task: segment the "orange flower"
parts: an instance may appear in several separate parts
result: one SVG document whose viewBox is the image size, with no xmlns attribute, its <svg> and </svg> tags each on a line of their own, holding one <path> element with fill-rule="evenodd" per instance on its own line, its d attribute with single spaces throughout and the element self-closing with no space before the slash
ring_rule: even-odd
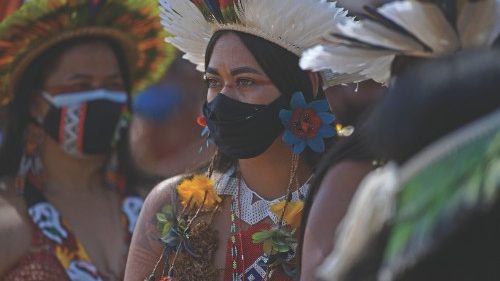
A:
<svg viewBox="0 0 500 281">
<path fill-rule="evenodd" d="M 302 212 L 304 205 L 304 201 L 297 201 L 293 202 L 288 202 L 285 212 L 283 216 L 284 221 L 294 229 L 297 229 L 300 225 L 302 216 Z M 281 201 L 274 204 L 269 208 L 279 219 L 283 213 L 283 209 L 285 205 L 286 201 Z"/>
<path fill-rule="evenodd" d="M 180 183 L 177 187 L 177 192 L 179 196 L 182 206 L 185 207 L 190 202 L 189 208 L 198 208 L 203 205 L 203 209 L 207 210 L 213 208 L 221 202 L 222 200 L 216 192 L 215 190 L 213 181 L 209 178 L 205 176 L 201 175 L 197 175 L 190 179 L 186 179 Z"/>
</svg>

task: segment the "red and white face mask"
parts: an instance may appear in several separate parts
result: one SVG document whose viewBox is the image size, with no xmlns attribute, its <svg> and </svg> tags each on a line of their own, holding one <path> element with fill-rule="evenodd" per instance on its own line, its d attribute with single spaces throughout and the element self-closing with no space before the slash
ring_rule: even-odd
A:
<svg viewBox="0 0 500 281">
<path fill-rule="evenodd" d="M 65 152 L 73 156 L 100 155 L 110 153 L 114 144 L 118 138 L 120 129 L 128 124 L 120 124 L 121 116 L 127 109 L 126 103 L 128 97 L 126 93 L 122 91 L 112 91 L 105 89 L 98 89 L 96 90 L 64 93 L 53 96 L 46 92 L 42 93 L 44 97 L 51 105 L 50 109 L 43 121 L 41 125 L 47 134 L 57 142 Z"/>
</svg>

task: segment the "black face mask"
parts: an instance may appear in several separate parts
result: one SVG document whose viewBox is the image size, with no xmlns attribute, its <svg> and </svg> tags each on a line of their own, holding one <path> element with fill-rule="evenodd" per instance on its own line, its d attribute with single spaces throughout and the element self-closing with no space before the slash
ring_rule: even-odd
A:
<svg viewBox="0 0 500 281">
<path fill-rule="evenodd" d="M 124 103 L 112 101 L 105 99 L 96 99 L 69 106 L 51 106 L 41 125 L 43 126 L 45 132 L 60 145 L 63 150 L 67 153 L 74 156 L 97 155 L 107 154 L 111 152 L 113 143 L 117 134 L 120 117 L 125 107 Z"/>
<path fill-rule="evenodd" d="M 235 159 L 247 159 L 255 157 L 265 152 L 279 135 L 283 132 L 284 128 L 279 118 L 279 111 L 287 107 L 288 102 L 283 94 L 269 105 L 257 105 L 240 102 L 230 98 L 222 94 L 218 94 L 216 98 L 210 102 L 204 104 L 203 111 L 207 125 L 210 131 L 210 137 L 215 143 L 220 151 L 224 154 Z"/>
</svg>

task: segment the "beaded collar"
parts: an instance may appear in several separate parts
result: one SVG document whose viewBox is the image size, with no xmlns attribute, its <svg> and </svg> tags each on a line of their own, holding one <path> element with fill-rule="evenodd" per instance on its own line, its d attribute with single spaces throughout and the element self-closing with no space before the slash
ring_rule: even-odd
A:
<svg viewBox="0 0 500 281">
<path fill-rule="evenodd" d="M 285 199 L 285 196 L 280 197 L 272 200 L 267 200 L 249 188 L 243 179 L 241 179 L 241 188 L 239 196 L 241 207 L 241 215 L 239 210 L 236 210 L 235 215 L 249 225 L 254 225 L 267 218 L 271 219 L 276 225 L 279 221 L 279 218 L 270 210 L 270 206 Z M 219 195 L 229 195 L 234 197 L 238 195 L 238 186 L 237 167 L 235 164 L 223 174 L 220 177 L 217 181 L 215 186 L 216 190 Z M 298 189 L 292 193 L 292 201 L 303 200 L 307 195 L 309 190 L 311 178 L 307 182 Z"/>
</svg>

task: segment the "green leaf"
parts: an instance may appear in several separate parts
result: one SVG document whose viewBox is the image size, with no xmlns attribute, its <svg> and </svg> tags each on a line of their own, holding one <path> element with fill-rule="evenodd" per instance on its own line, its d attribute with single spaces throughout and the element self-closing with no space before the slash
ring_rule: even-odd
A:
<svg viewBox="0 0 500 281">
<path fill-rule="evenodd" d="M 169 235 L 167 234 L 169 233 L 172 226 L 171 224 L 167 222 L 167 223 L 164 224 L 161 231 L 161 236 Z"/>
<path fill-rule="evenodd" d="M 275 239 L 277 240 L 273 240 L 274 245 L 279 246 L 288 246 L 289 244 L 285 241 L 281 239 Z"/>
<path fill-rule="evenodd" d="M 500 187 L 500 157 L 497 156 L 490 164 L 487 168 L 487 171 L 485 172 L 484 189 L 484 194 L 485 192 L 484 198 L 489 201 L 495 200 L 498 196 L 499 191 Z"/>
<path fill-rule="evenodd" d="M 165 214 L 161 213 L 157 213 L 156 216 L 157 221 L 160 222 L 165 223 L 163 222 L 168 222 L 168 220 Z"/>
<path fill-rule="evenodd" d="M 274 244 L 274 248 L 273 246 L 274 251 L 276 251 L 280 253 L 284 253 L 289 252 L 290 248 L 289 246 L 285 244 L 286 245 L 279 244 L 281 245 Z"/>
<path fill-rule="evenodd" d="M 271 238 L 273 236 L 274 232 L 275 231 L 260 231 L 262 232 L 257 232 L 252 235 L 252 239 L 254 243 L 261 243 L 266 240 Z"/>
<path fill-rule="evenodd" d="M 390 240 L 388 241 L 388 245 L 386 249 L 385 262 L 391 263 L 396 257 L 404 248 L 406 244 L 410 237 L 412 229 L 412 223 L 402 223 L 395 226 L 392 230 L 390 234 Z"/>
<path fill-rule="evenodd" d="M 173 208 L 169 203 L 162 208 L 161 212 L 167 219 L 171 221 L 172 220 L 175 218 L 173 210 Z"/>
</svg>

